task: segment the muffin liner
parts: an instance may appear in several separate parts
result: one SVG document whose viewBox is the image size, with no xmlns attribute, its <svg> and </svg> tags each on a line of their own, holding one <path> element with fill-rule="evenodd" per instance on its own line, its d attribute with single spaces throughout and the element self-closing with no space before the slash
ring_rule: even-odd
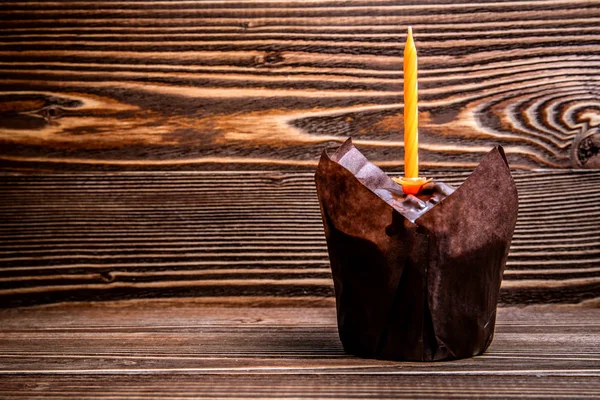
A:
<svg viewBox="0 0 600 400">
<path fill-rule="evenodd" d="M 398 202 L 381 193 L 401 192 L 401 187 L 357 150 L 349 138 L 331 157 L 324 151 L 316 171 L 315 179 L 328 248 L 335 290 L 339 336 L 346 352 L 364 357 L 397 360 L 430 361 L 464 358 L 482 354 L 492 342 L 499 291 L 518 212 L 517 192 L 502 146 L 492 149 L 463 184 L 436 204 L 419 209 L 398 206 Z"/>
</svg>

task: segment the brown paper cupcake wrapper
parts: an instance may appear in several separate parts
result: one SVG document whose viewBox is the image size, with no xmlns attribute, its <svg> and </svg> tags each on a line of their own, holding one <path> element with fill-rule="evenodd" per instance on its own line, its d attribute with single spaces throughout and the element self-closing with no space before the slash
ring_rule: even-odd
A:
<svg viewBox="0 0 600 400">
<path fill-rule="evenodd" d="M 328 247 L 335 289 L 339 335 L 345 350 L 350 353 L 371 358 L 426 361 L 465 358 L 483 353 L 492 342 L 499 290 L 518 211 L 517 191 L 502 148 L 498 146 L 488 153 L 468 179 L 454 192 L 416 219 L 409 212 L 401 213 L 376 193 L 379 188 L 399 188 L 384 172 L 370 162 L 354 147 L 349 139 L 330 157 L 324 152 L 317 168 L 315 178 Z"/>
</svg>

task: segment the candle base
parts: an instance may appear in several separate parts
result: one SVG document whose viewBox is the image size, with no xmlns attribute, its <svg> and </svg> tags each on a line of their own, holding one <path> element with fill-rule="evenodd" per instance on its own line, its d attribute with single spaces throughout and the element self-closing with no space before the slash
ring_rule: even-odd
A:
<svg viewBox="0 0 600 400">
<path fill-rule="evenodd" d="M 427 179 L 422 177 L 412 178 L 403 177 L 399 178 L 392 178 L 392 180 L 401 185 L 404 193 L 414 195 L 418 194 L 422 187 L 424 185 L 432 180 L 431 178 Z"/>
</svg>

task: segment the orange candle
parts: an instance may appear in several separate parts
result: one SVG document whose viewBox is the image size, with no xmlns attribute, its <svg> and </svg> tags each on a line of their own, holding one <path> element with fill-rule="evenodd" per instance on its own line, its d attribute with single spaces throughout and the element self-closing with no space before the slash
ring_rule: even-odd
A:
<svg viewBox="0 0 600 400">
<path fill-rule="evenodd" d="M 420 177 L 419 178 L 418 156 L 418 93 L 417 70 L 417 55 L 412 33 L 412 28 L 409 27 L 404 53 L 404 138 L 405 160 L 404 169 L 406 175 L 402 178 L 393 178 L 396 182 L 402 185 L 403 191 L 407 194 L 418 194 L 422 186 L 430 180 Z"/>
<path fill-rule="evenodd" d="M 408 27 L 408 34 L 404 51 L 404 137 L 405 159 L 404 169 L 406 178 L 417 178 L 419 174 L 418 161 L 418 93 L 417 70 L 417 55 L 412 33 L 412 28 Z"/>
</svg>

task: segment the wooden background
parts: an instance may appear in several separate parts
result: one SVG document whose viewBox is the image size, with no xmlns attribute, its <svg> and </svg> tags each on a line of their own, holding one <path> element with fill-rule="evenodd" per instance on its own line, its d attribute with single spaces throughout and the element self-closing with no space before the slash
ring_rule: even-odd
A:
<svg viewBox="0 0 600 400">
<path fill-rule="evenodd" d="M 421 0 L 296 1 L 94 0 L 0 0 L 0 398 L 326 398 L 470 397 L 599 398 L 600 386 L 600 1 L 564 0 L 433 1 Z M 519 217 L 503 283 L 494 342 L 484 356 L 444 363 L 405 363 L 362 359 L 345 354 L 338 339 L 331 275 L 312 175 L 321 151 L 351 137 L 363 152 L 388 172 L 402 171 L 402 56 L 406 27 L 412 24 L 420 58 L 420 158 L 428 175 L 458 186 L 494 144 L 504 145 L 520 192 Z"/>
<path fill-rule="evenodd" d="M 513 168 L 540 168 L 598 167 L 600 92 L 600 2 L 585 0 L 468 2 L 438 1 L 203 1 L 98 0 L 56 1 L 0 1 L 0 166 L 16 170 L 203 169 L 313 168 L 323 147 L 352 136 L 371 159 L 386 167 L 397 168 L 402 158 L 402 55 L 407 25 L 413 25 L 419 54 L 420 80 L 421 159 L 425 168 L 473 168 L 492 143 L 504 144 Z"/>
<path fill-rule="evenodd" d="M 502 293 L 502 305 L 559 303 L 597 305 L 600 294 L 600 170 L 600 1 L 509 1 L 457 3 L 452 1 L 217 1 L 49 1 L 0 1 L 0 307 L 69 301 L 178 297 L 209 304 L 332 304 L 332 285 L 312 175 L 320 153 L 351 136 L 363 152 L 389 172 L 402 170 L 402 54 L 407 24 L 413 26 L 420 59 L 420 158 L 429 175 L 459 185 L 493 144 L 503 144 L 516 175 L 522 204 Z"/>
</svg>

